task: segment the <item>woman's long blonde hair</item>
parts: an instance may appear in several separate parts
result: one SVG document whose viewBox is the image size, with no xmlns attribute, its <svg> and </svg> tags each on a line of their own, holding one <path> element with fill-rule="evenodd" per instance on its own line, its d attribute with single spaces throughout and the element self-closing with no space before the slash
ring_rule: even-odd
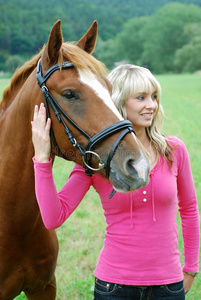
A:
<svg viewBox="0 0 201 300">
<path fill-rule="evenodd" d="M 169 144 L 166 137 L 162 134 L 160 132 L 159 128 L 161 127 L 164 115 L 164 112 L 161 103 L 161 87 L 159 83 L 150 71 L 146 68 L 134 65 L 128 64 L 124 64 L 118 66 L 109 73 L 108 78 L 113 87 L 112 92 L 112 98 L 114 103 L 124 119 L 127 119 L 126 106 L 127 99 L 141 92 L 145 92 L 149 93 L 155 89 L 157 96 L 158 107 L 153 120 L 152 125 L 146 128 L 147 135 L 158 153 L 161 154 L 162 158 L 166 159 L 170 167 L 172 166 L 172 148 Z"/>
</svg>

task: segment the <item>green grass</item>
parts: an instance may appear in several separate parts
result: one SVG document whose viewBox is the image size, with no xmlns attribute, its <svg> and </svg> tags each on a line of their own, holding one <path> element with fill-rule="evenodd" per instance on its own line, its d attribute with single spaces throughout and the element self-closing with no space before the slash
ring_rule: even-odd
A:
<svg viewBox="0 0 201 300">
<path fill-rule="evenodd" d="M 93 282 L 94 278 L 93 274 L 98 256 L 103 243 L 105 230 L 105 222 L 102 209 L 99 198 L 94 190 L 90 189 L 81 204 L 72 215 L 57 231 L 60 247 L 59 255 L 56 273 L 57 281 L 57 300 L 86 300 L 93 299 Z M 165 113 L 165 118 L 162 131 L 166 134 L 171 135 L 176 135 L 184 141 L 188 149 L 190 157 L 198 201 L 199 211 L 201 211 L 201 132 L 201 76 L 184 74 L 186 75 L 161 75 L 157 77 L 162 87 L 162 103 Z M 61 188 L 66 181 L 73 166 L 73 163 L 66 162 L 57 158 L 53 168 L 57 191 Z M 196 278 L 192 289 L 186 296 L 187 300 L 201 300 L 201 275 Z M 180 222 L 178 216 L 179 247 L 181 254 L 181 259 L 183 262 L 183 252 L 181 228 Z M 4 81 L 0 80 L 0 94 L 8 80 Z M 15 299 L 20 300 L 25 299 L 24 294 L 22 294 Z"/>
</svg>

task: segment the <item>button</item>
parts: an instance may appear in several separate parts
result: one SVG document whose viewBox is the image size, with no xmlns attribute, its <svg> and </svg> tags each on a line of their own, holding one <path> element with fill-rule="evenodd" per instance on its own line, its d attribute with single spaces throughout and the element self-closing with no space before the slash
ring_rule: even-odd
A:
<svg viewBox="0 0 201 300">
<path fill-rule="evenodd" d="M 144 191 L 143 190 L 143 194 L 146 194 L 148 192 Z"/>
<path fill-rule="evenodd" d="M 143 202 L 147 202 L 147 199 L 145 198 L 144 197 Z"/>
</svg>

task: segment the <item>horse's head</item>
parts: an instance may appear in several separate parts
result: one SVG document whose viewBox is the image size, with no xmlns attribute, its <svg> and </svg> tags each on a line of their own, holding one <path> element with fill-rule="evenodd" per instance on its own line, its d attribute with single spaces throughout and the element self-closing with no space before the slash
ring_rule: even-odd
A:
<svg viewBox="0 0 201 300">
<path fill-rule="evenodd" d="M 52 139 L 54 142 L 52 146 L 56 154 L 60 153 L 67 158 L 85 166 L 88 171 L 92 169 L 99 172 L 102 176 L 107 176 L 116 190 L 125 192 L 140 188 L 148 183 L 149 164 L 145 156 L 141 146 L 134 133 L 130 122 L 123 119 L 116 108 L 111 99 L 111 86 L 105 77 L 106 73 L 105 66 L 91 55 L 95 46 L 97 35 L 97 24 L 95 21 L 84 36 L 78 41 L 76 45 L 71 43 L 63 43 L 60 21 L 57 21 L 52 28 L 47 45 L 45 47 L 41 58 L 41 62 L 38 64 L 37 77 L 43 93 L 52 121 L 52 128 L 53 132 Z"/>
</svg>

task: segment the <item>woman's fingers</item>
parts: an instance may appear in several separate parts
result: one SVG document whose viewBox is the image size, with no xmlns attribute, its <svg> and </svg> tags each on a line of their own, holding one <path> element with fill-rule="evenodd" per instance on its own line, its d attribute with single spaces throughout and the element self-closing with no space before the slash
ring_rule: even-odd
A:
<svg viewBox="0 0 201 300">
<path fill-rule="evenodd" d="M 38 114 L 38 118 L 41 124 L 41 125 L 45 127 L 46 125 L 46 110 L 43 103 L 41 103 Z"/>
<path fill-rule="evenodd" d="M 35 106 L 34 111 L 33 121 L 31 122 L 33 127 L 34 126 L 37 129 L 42 130 L 46 128 L 47 121 L 46 118 L 46 110 L 44 106 L 44 103 L 41 103 L 40 107 L 38 109 L 38 105 Z M 49 129 L 49 126 L 48 127 Z"/>
<path fill-rule="evenodd" d="M 45 162 L 49 160 L 50 152 L 50 133 L 51 121 L 49 117 L 47 121 L 46 118 L 46 110 L 43 103 L 42 102 L 39 108 L 36 104 L 34 111 L 33 121 L 31 122 L 32 126 L 32 139 L 34 147 L 35 153 L 35 159 L 41 162 Z"/>
<path fill-rule="evenodd" d="M 46 123 L 45 130 L 49 133 L 50 132 L 51 124 L 51 120 L 52 119 L 48 118 Z"/>
<path fill-rule="evenodd" d="M 35 105 L 34 112 L 33 121 L 35 121 L 38 117 L 38 105 Z"/>
</svg>

